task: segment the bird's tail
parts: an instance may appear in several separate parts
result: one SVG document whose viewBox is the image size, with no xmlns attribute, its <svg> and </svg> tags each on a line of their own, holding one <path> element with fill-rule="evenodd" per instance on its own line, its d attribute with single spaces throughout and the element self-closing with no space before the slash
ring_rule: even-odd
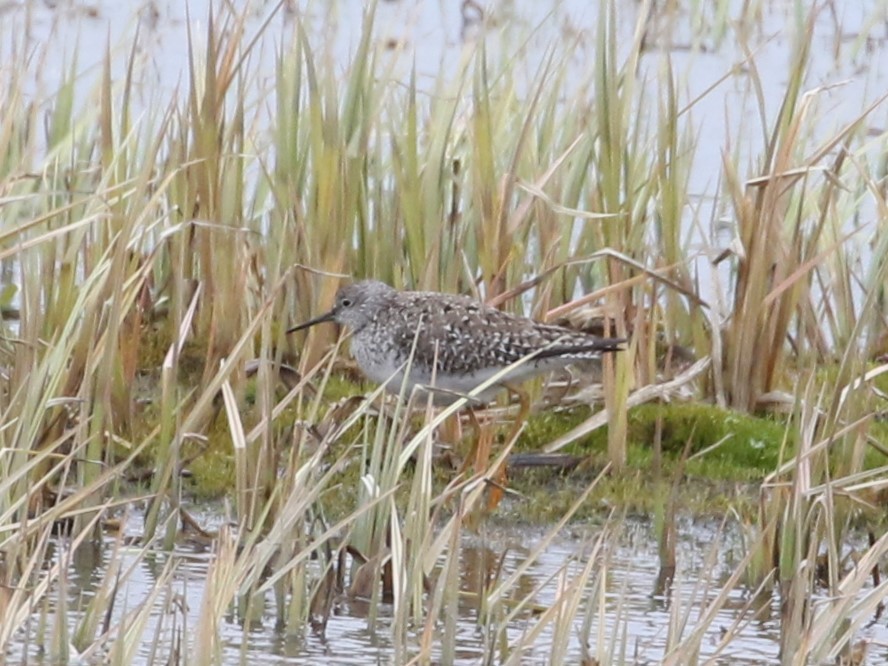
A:
<svg viewBox="0 0 888 666">
<path fill-rule="evenodd" d="M 621 351 L 625 351 L 626 338 L 595 338 L 589 341 L 574 342 L 573 344 L 556 344 L 548 346 L 539 353 L 538 358 L 565 357 L 581 357 Z"/>
<path fill-rule="evenodd" d="M 628 338 L 602 338 L 592 344 L 596 346 L 598 351 L 605 352 L 610 352 L 625 351 L 626 347 L 625 346 L 628 341 Z"/>
</svg>

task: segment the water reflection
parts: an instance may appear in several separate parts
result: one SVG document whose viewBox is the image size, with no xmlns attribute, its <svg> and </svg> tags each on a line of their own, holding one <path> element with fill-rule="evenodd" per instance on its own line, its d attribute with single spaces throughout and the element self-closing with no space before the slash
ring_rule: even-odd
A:
<svg viewBox="0 0 888 666">
<path fill-rule="evenodd" d="M 574 529 L 574 534 L 553 540 L 515 582 L 508 595 L 512 601 L 529 600 L 527 610 L 516 616 L 508 627 L 508 642 L 515 645 L 534 625 L 539 615 L 558 600 L 559 586 L 572 579 L 594 553 L 596 573 L 590 580 L 588 594 L 592 638 L 603 637 L 614 646 L 622 644 L 634 654 L 632 663 L 657 663 L 664 657 L 667 645 L 679 619 L 690 631 L 719 590 L 718 586 L 736 568 L 741 544 L 739 533 L 718 523 L 682 520 L 677 535 L 675 580 L 671 586 L 660 587 L 656 540 L 651 522 L 635 518 L 608 532 L 605 548 L 591 549 L 601 528 Z M 189 653 L 194 628 L 198 626 L 212 554 L 202 548 L 146 553 L 124 546 L 119 538 L 111 536 L 80 548 L 70 560 L 64 591 L 71 623 L 78 623 L 89 600 L 96 595 L 109 573 L 108 564 L 117 549 L 121 583 L 114 600 L 112 624 L 150 599 L 160 585 L 163 592 L 152 601 L 152 623 L 143 631 L 144 664 Z M 368 602 L 336 591 L 323 631 L 293 632 L 278 624 L 280 613 L 273 594 L 242 601 L 228 612 L 221 630 L 225 663 L 316 663 L 320 660 L 338 664 L 390 663 L 395 649 L 391 642 L 392 605 L 383 603 L 371 610 Z M 500 581 L 520 570 L 546 534 L 539 530 L 501 528 L 463 537 L 458 556 L 460 588 L 456 651 L 457 664 L 476 664 L 498 649 L 482 618 L 480 603 Z M 769 593 L 734 587 L 701 643 L 701 658 L 711 655 L 715 664 L 778 664 L 779 604 Z M 522 663 L 548 663 L 553 636 L 547 629 L 524 655 Z M 33 663 L 44 663 L 39 637 L 32 628 L 21 636 L 17 658 L 28 654 Z M 888 643 L 888 630 L 878 621 L 867 628 L 867 639 Z M 49 552 L 53 563 L 68 556 L 63 536 Z M 603 617 L 599 617 L 594 588 L 603 583 Z M 719 643 L 727 635 L 732 636 L 726 651 L 715 656 Z M 577 638 L 571 652 L 579 660 L 583 650 Z M 888 663 L 870 651 L 868 664 Z M 415 650 L 422 631 L 421 626 L 411 634 Z M 55 607 L 61 590 L 57 589 L 49 607 Z M 580 611 L 576 621 L 581 622 L 587 611 Z M 597 645 L 588 646 L 594 656 Z"/>
</svg>

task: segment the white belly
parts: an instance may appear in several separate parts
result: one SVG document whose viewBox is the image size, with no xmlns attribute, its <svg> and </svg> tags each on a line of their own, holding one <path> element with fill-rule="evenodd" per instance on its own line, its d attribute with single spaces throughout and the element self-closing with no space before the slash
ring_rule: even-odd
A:
<svg viewBox="0 0 888 666">
<path fill-rule="evenodd" d="M 384 386 L 389 393 L 399 394 L 404 387 L 407 396 L 416 388 L 432 391 L 435 404 L 448 404 L 474 390 L 487 381 L 498 375 L 502 375 L 496 382 L 479 394 L 473 397 L 476 403 L 490 403 L 503 388 L 505 383 L 518 383 L 558 367 L 564 367 L 567 363 L 562 360 L 548 360 L 537 363 L 529 361 L 503 375 L 502 368 L 482 368 L 470 374 L 460 374 L 450 375 L 439 372 L 433 374 L 429 367 L 416 363 L 410 364 L 409 373 L 405 381 L 406 363 L 399 363 L 394 353 L 388 354 L 365 354 L 360 340 L 352 340 L 352 352 L 363 373 L 370 381 Z"/>
</svg>

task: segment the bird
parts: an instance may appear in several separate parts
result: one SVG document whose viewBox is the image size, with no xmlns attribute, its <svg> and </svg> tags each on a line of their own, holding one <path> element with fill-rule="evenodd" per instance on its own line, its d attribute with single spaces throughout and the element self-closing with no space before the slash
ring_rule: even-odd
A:
<svg viewBox="0 0 888 666">
<path fill-rule="evenodd" d="M 351 330 L 351 353 L 363 374 L 374 383 L 384 385 L 388 392 L 398 393 L 405 384 L 408 392 L 417 387 L 429 390 L 436 404 L 449 404 L 498 375 L 493 385 L 471 397 L 470 404 L 488 404 L 501 391 L 538 375 L 624 348 L 625 339 L 600 337 L 505 312 L 466 296 L 430 291 L 400 291 L 379 280 L 364 280 L 345 285 L 338 290 L 332 310 L 286 330 L 288 335 L 325 322 L 334 322 Z M 503 373 L 505 369 L 523 359 L 527 361 Z"/>
</svg>

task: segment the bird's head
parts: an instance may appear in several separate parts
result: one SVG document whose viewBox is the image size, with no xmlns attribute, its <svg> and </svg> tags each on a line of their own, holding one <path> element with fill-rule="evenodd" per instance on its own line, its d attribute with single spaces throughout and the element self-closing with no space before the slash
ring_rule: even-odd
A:
<svg viewBox="0 0 888 666">
<path fill-rule="evenodd" d="M 375 314 L 395 292 L 393 288 L 383 282 L 368 280 L 354 283 L 340 288 L 336 295 L 334 304 L 331 310 L 326 313 L 293 327 L 286 332 L 289 334 L 325 322 L 334 322 L 347 327 L 354 331 L 358 331 L 371 322 Z"/>
</svg>

